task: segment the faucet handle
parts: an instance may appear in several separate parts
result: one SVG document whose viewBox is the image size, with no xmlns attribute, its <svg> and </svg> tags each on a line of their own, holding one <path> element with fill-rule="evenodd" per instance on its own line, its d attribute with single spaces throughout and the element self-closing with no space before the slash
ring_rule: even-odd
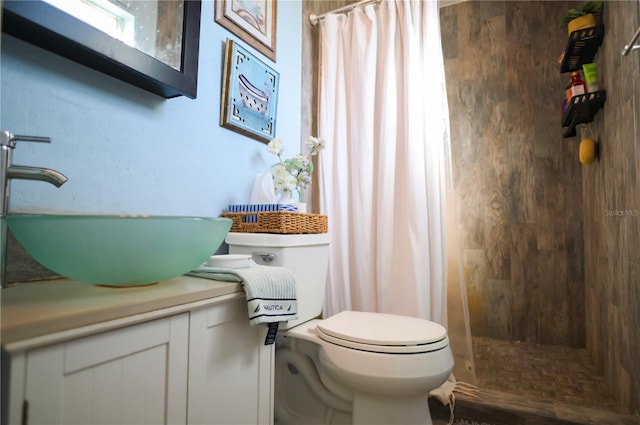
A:
<svg viewBox="0 0 640 425">
<path fill-rule="evenodd" d="M 23 135 L 15 135 L 8 131 L 4 131 L 0 133 L 0 145 L 4 146 L 8 146 L 10 148 L 15 148 L 16 142 L 21 141 L 34 142 L 47 143 L 51 143 L 51 139 L 48 137 L 33 136 Z"/>
</svg>

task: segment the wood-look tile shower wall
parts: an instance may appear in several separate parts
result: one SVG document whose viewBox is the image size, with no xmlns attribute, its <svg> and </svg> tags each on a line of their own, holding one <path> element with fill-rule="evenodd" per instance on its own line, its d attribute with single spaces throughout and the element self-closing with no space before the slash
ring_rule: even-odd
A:
<svg viewBox="0 0 640 425">
<path fill-rule="evenodd" d="M 599 145 L 599 161 L 582 169 L 585 223 L 586 333 L 587 350 L 601 370 L 621 401 L 623 411 L 640 414 L 640 140 L 640 50 L 623 57 L 620 52 L 640 25 L 640 2 L 636 0 L 606 2 L 603 18 L 605 36 L 597 57 L 601 87 L 607 91 L 607 99 L 604 108 L 597 116 L 592 127 Z"/>
<path fill-rule="evenodd" d="M 450 114 L 453 173 L 460 219 L 461 256 L 468 295 L 472 335 L 581 347 L 585 345 L 582 188 L 580 167 L 577 156 L 578 141 L 561 137 L 560 106 L 568 76 L 560 74 L 557 58 L 566 45 L 567 31 L 559 28 L 559 21 L 568 8 L 568 2 L 530 2 L 478 1 L 461 3 L 441 9 L 442 36 Z"/>
<path fill-rule="evenodd" d="M 638 0 L 604 2 L 605 39 L 595 59 L 599 66 L 600 87 L 607 90 L 607 102 L 592 126 L 601 151 L 599 161 L 584 167 L 577 160 L 579 138 L 561 139 L 559 120 L 560 91 L 569 77 L 559 74 L 555 60 L 566 44 L 566 31 L 558 29 L 557 22 L 574 2 L 467 2 L 441 9 L 441 19 L 451 121 L 453 166 L 461 218 L 463 263 L 469 297 L 473 335 L 586 347 L 620 400 L 622 412 L 640 413 L 640 267 L 640 183 L 640 55 L 637 51 L 624 58 L 619 52 L 640 24 Z"/>
</svg>

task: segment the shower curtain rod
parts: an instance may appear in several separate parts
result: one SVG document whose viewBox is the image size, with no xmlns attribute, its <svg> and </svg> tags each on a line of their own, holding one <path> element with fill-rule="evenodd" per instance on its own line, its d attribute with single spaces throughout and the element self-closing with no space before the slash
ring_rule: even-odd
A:
<svg viewBox="0 0 640 425">
<path fill-rule="evenodd" d="M 340 13 L 347 12 L 356 8 L 356 7 L 363 6 L 373 3 L 377 3 L 381 0 L 362 0 L 355 3 L 333 10 L 318 15 L 314 14 L 310 14 L 309 19 L 312 25 L 315 25 L 328 14 L 333 13 Z"/>
</svg>

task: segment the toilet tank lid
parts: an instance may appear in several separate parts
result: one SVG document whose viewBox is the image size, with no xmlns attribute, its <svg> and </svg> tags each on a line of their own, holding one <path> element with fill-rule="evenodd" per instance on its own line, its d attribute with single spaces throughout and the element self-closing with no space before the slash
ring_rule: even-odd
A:
<svg viewBox="0 0 640 425">
<path fill-rule="evenodd" d="M 431 344 L 443 340 L 447 335 L 446 329 L 437 323 L 415 317 L 378 313 L 350 311 L 344 311 L 318 322 L 318 327 L 320 331 L 328 335 L 348 341 L 374 345 L 398 346 Z"/>
<path fill-rule="evenodd" d="M 301 246 L 326 245 L 330 243 L 331 239 L 329 233 L 309 234 L 284 234 L 254 233 L 229 232 L 225 238 L 225 242 L 230 245 L 239 246 L 264 247 L 286 247 Z"/>
</svg>

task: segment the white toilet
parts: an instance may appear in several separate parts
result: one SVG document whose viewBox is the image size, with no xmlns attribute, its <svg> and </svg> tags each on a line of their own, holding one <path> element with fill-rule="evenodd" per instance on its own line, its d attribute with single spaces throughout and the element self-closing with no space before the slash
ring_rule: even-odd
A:
<svg viewBox="0 0 640 425">
<path fill-rule="evenodd" d="M 298 303 L 298 319 L 281 324 L 276 352 L 274 409 L 276 424 L 306 425 L 317 424 L 333 425 L 342 424 L 371 425 L 432 424 L 428 406 L 428 392 L 444 383 L 452 371 L 454 362 L 445 328 L 436 323 L 411 317 L 376 313 L 346 311 L 319 321 L 324 298 L 330 239 L 328 234 L 287 235 L 254 233 L 229 233 L 226 239 L 230 254 L 250 254 L 258 264 L 286 267 L 296 274 L 296 288 Z"/>
</svg>

